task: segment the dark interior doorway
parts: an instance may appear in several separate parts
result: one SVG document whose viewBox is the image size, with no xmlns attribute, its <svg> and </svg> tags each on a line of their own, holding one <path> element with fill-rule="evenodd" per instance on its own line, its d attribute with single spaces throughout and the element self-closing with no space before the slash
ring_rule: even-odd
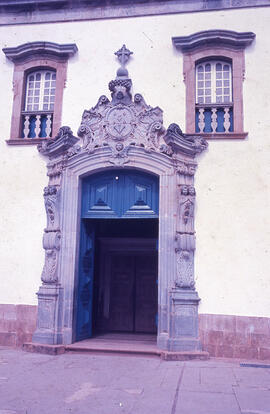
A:
<svg viewBox="0 0 270 414">
<path fill-rule="evenodd" d="M 157 333 L 157 295 L 158 261 L 157 241 L 158 237 L 158 219 L 84 219 L 84 226 L 95 233 L 94 275 L 93 296 L 93 308 L 92 329 L 93 335 L 109 332 L 140 333 Z"/>
</svg>

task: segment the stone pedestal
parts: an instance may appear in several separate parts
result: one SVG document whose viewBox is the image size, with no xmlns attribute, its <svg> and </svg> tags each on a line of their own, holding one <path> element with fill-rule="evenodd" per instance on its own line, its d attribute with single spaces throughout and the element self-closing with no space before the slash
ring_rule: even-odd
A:
<svg viewBox="0 0 270 414">
<path fill-rule="evenodd" d="M 167 347 L 167 350 L 175 352 L 180 351 L 198 351 L 202 350 L 198 335 L 198 304 L 200 300 L 196 291 L 195 290 L 187 289 L 173 288 L 169 293 L 170 298 L 169 321 L 170 319 L 169 328 L 169 335 Z"/>
<path fill-rule="evenodd" d="M 37 328 L 33 336 L 32 341 L 36 343 L 49 344 L 59 344 L 63 343 L 61 328 L 59 328 L 59 319 L 60 314 L 59 309 L 59 304 L 62 292 L 61 286 L 56 285 L 42 285 L 37 293 L 38 299 L 38 307 Z"/>
</svg>

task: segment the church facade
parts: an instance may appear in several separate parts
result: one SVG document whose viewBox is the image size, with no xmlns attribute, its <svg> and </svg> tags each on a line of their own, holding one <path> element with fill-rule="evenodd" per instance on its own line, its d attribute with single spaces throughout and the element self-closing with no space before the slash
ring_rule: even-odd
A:
<svg viewBox="0 0 270 414">
<path fill-rule="evenodd" d="M 5 345 L 20 346 L 26 342 L 54 345 L 69 344 L 104 333 L 147 334 L 156 335 L 158 348 L 167 352 L 206 351 L 212 356 L 266 359 L 270 357 L 269 280 L 269 219 L 266 206 L 269 201 L 268 82 L 267 20 L 270 9 L 263 1 L 247 1 L 240 5 L 217 5 L 193 0 L 188 6 L 179 1 L 155 2 L 122 2 L 121 6 L 108 2 L 98 8 L 89 2 L 35 2 L 31 5 L 16 1 L 1 6 L 2 58 L 2 131 L 1 152 L 2 174 L 2 273 L 0 342 Z"/>
</svg>

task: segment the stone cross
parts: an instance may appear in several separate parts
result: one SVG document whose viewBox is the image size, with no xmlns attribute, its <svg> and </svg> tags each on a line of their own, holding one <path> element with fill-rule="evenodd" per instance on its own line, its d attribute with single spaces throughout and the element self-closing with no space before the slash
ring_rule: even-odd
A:
<svg viewBox="0 0 270 414">
<path fill-rule="evenodd" d="M 129 59 L 131 54 L 133 54 L 134 53 L 127 49 L 125 45 L 123 45 L 121 49 L 118 50 L 115 54 L 118 58 L 120 62 L 122 67 L 124 68 Z"/>
</svg>

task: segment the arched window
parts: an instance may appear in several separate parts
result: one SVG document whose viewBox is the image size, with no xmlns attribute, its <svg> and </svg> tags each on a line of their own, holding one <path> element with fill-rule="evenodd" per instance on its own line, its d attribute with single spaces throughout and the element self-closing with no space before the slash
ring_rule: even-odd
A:
<svg viewBox="0 0 270 414">
<path fill-rule="evenodd" d="M 48 138 L 52 136 L 52 128 L 54 107 L 56 86 L 56 71 L 47 69 L 49 70 L 39 70 L 31 72 L 27 75 L 26 81 L 25 100 L 24 109 L 22 112 L 22 134 L 23 138 Z"/>
<path fill-rule="evenodd" d="M 229 30 L 214 29 L 197 32 L 186 36 L 172 37 L 173 45 L 183 53 L 183 69 L 186 88 L 186 134 L 203 134 L 205 138 L 216 139 L 241 139 L 247 136 L 243 124 L 243 77 L 245 66 L 244 62 L 245 58 L 244 51 L 254 40 L 255 34 L 251 32 L 237 32 Z"/>
<path fill-rule="evenodd" d="M 19 45 L 16 47 L 4 48 L 3 51 L 8 59 L 14 63 L 14 73 L 13 77 L 14 93 L 10 139 L 6 141 L 10 145 L 29 145 L 36 144 L 48 138 L 51 138 L 57 134 L 61 124 L 61 120 L 63 93 L 67 72 L 68 59 L 74 55 L 77 51 L 77 44 L 61 44 L 50 42 L 45 42 L 35 41 Z"/>
<path fill-rule="evenodd" d="M 196 64 L 195 70 L 196 74 L 196 109 L 195 113 L 196 123 L 196 132 L 205 133 L 220 133 L 224 132 L 228 133 L 233 131 L 233 105 L 232 82 L 232 66 L 228 61 L 222 60 L 208 60 Z"/>
<path fill-rule="evenodd" d="M 25 111 L 30 112 L 44 111 L 48 111 L 53 112 L 54 108 L 55 95 L 56 81 L 56 72 L 49 70 L 38 70 L 40 71 L 31 72 L 27 77 L 26 83 L 25 106 Z"/>
<path fill-rule="evenodd" d="M 214 60 L 196 64 L 196 104 L 206 104 L 210 103 L 217 104 L 232 103 L 232 75 L 231 64 L 225 61 L 218 61 Z"/>
</svg>

